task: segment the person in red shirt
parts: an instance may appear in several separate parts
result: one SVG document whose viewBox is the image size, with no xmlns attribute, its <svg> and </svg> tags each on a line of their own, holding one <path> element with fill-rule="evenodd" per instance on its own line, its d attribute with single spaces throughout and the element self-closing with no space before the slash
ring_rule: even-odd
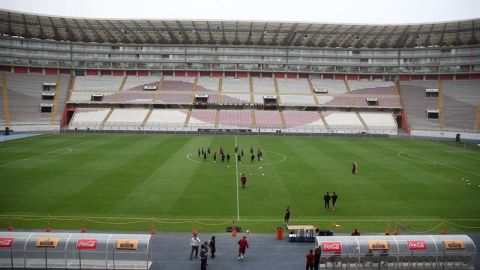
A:
<svg viewBox="0 0 480 270">
<path fill-rule="evenodd" d="M 242 236 L 244 237 L 238 241 L 239 249 L 238 259 L 241 260 L 245 259 L 244 258 L 246 249 L 249 248 L 248 242 L 246 236 Z"/>
<path fill-rule="evenodd" d="M 243 172 L 241 178 L 242 188 L 245 189 L 246 187 L 247 177 L 246 177 L 244 173 Z"/>
<path fill-rule="evenodd" d="M 313 251 L 311 248 L 309 252 L 306 256 L 306 270 L 313 270 L 314 266 L 314 257 L 315 257 L 313 253 Z"/>
</svg>

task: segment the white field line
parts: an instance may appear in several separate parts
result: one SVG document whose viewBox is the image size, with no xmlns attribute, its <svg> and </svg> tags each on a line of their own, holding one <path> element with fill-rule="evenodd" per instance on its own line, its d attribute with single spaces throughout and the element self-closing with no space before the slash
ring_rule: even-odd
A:
<svg viewBox="0 0 480 270">
<path fill-rule="evenodd" d="M 240 211 L 239 198 L 239 194 L 238 177 L 239 176 L 238 169 L 238 159 L 237 157 L 238 153 L 235 153 L 235 163 L 236 173 L 235 171 L 236 178 L 235 182 L 236 181 L 235 185 L 236 189 L 237 209 L 237 220 L 240 220 Z M 237 136 L 235 135 L 235 148 L 237 145 Z"/>
<path fill-rule="evenodd" d="M 9 163 L 0 164 L 0 167 L 2 167 L 13 164 L 19 162 L 37 158 L 63 149 L 67 149 L 67 152 L 58 155 L 63 155 L 71 153 L 73 151 L 71 147 L 77 146 L 82 144 L 90 142 L 92 140 L 87 140 L 89 141 L 86 141 L 71 145 L 64 147 L 59 148 L 43 153 L 35 155 L 30 156 L 30 157 L 14 161 L 8 162 Z"/>
</svg>

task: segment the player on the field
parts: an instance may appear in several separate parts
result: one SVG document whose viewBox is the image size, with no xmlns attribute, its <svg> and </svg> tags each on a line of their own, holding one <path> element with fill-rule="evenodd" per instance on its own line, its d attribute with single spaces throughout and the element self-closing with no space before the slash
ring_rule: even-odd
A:
<svg viewBox="0 0 480 270">
<path fill-rule="evenodd" d="M 244 237 L 238 241 L 239 249 L 238 258 L 239 260 L 243 260 L 244 258 L 246 249 L 249 248 L 248 242 L 246 236 L 242 236 Z"/>
<path fill-rule="evenodd" d="M 330 197 L 329 192 L 327 192 L 324 196 L 324 208 L 328 210 L 330 207 L 330 203 L 331 195 Z"/>
<path fill-rule="evenodd" d="M 244 173 L 243 172 L 241 178 L 242 188 L 245 189 L 246 187 L 247 177 L 246 177 Z"/>
<path fill-rule="evenodd" d="M 214 151 L 213 158 L 213 162 L 216 163 L 216 159 L 217 155 L 216 151 Z"/>
<path fill-rule="evenodd" d="M 241 155 L 239 154 L 238 153 L 237 158 L 238 162 L 241 162 Z"/>
<path fill-rule="evenodd" d="M 336 201 L 338 197 L 334 191 L 331 197 L 332 199 L 332 209 L 335 210 L 336 210 Z"/>
<path fill-rule="evenodd" d="M 357 174 L 358 168 L 358 166 L 357 162 L 353 162 L 352 165 L 352 174 Z"/>
<path fill-rule="evenodd" d="M 254 162 L 255 158 L 255 156 L 252 152 L 251 157 L 251 162 Z"/>
</svg>

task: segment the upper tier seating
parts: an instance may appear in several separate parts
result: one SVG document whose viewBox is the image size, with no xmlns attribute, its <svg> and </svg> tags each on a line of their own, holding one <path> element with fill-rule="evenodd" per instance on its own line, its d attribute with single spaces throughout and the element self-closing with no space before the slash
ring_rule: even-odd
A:
<svg viewBox="0 0 480 270">
<path fill-rule="evenodd" d="M 237 79 L 233 78 L 223 78 L 222 83 L 222 92 L 227 93 L 249 93 L 250 91 L 249 79 L 247 78 L 241 78 Z"/>
<path fill-rule="evenodd" d="M 252 78 L 253 84 L 253 93 L 258 94 L 275 95 L 275 91 L 274 80 L 271 78 Z"/>
<path fill-rule="evenodd" d="M 280 95 L 281 105 L 290 105 L 303 106 L 312 106 L 316 105 L 315 101 L 312 95 L 310 94 L 308 95 Z"/>
<path fill-rule="evenodd" d="M 354 80 L 352 81 L 348 81 L 349 87 L 350 85 L 351 94 L 361 94 L 373 96 L 384 95 L 397 95 L 394 82 L 378 81 L 363 81 L 365 80 L 359 81 Z"/>
<path fill-rule="evenodd" d="M 81 128 L 93 128 L 91 129 L 99 128 L 101 124 L 108 114 L 111 109 L 104 109 L 82 108 L 78 108 L 75 112 L 73 117 L 69 125 L 70 129 Z"/>
<path fill-rule="evenodd" d="M 192 91 L 195 79 L 194 77 L 180 77 L 164 76 L 162 85 L 161 90 L 162 91 Z"/>
<path fill-rule="evenodd" d="M 329 112 L 323 113 L 326 121 L 330 129 L 339 132 L 343 132 L 347 131 L 352 132 L 364 132 L 365 128 L 358 117 L 356 113 L 352 112 Z"/>
<path fill-rule="evenodd" d="M 438 81 L 407 81 L 405 82 L 400 82 L 401 94 L 411 129 L 430 130 L 438 130 L 440 126 L 439 119 L 428 119 L 426 111 L 428 109 L 439 110 L 439 97 L 426 97 L 425 89 L 430 88 L 438 88 Z"/>
<path fill-rule="evenodd" d="M 347 92 L 347 90 L 345 84 L 343 80 L 328 80 L 312 79 L 311 81 L 315 88 L 319 90 L 322 89 L 326 89 L 328 90 L 328 94 L 342 94 Z"/>
<path fill-rule="evenodd" d="M 146 91 L 132 91 L 126 90 L 128 91 L 122 91 L 118 92 L 114 95 L 105 95 L 103 99 L 103 102 L 110 102 L 131 103 L 151 103 L 153 98 L 155 94 L 154 92 Z"/>
<path fill-rule="evenodd" d="M 112 113 L 106 122 L 105 125 L 106 128 L 110 127 L 111 128 L 121 128 L 132 129 L 140 127 L 146 116 L 149 110 L 145 109 L 120 109 L 116 108 L 118 109 L 114 109 Z"/>
<path fill-rule="evenodd" d="M 219 79 L 217 78 L 203 77 L 199 77 L 197 83 L 196 91 L 218 91 L 219 81 Z"/>
<path fill-rule="evenodd" d="M 6 73 L 9 104 L 9 108 L 11 120 L 12 123 L 35 124 L 48 124 L 51 118 L 51 113 L 42 113 L 40 105 L 43 104 L 54 104 L 54 100 L 42 100 L 43 84 L 44 82 L 53 83 L 57 83 L 57 75 L 27 74 Z M 55 117 L 56 123 L 60 118 L 65 102 L 69 80 L 69 75 L 60 75 L 59 87 L 60 87 L 57 106 L 57 113 Z M 55 88 L 53 90 L 49 92 L 55 92 Z"/>
<path fill-rule="evenodd" d="M 444 107 L 445 125 L 447 129 L 454 130 L 466 130 L 473 129 L 478 103 L 480 100 L 480 81 L 443 81 L 444 97 Z"/>
<path fill-rule="evenodd" d="M 144 86 L 157 86 L 159 83 L 161 79 L 160 77 L 152 76 L 128 76 L 124 86 L 123 90 L 144 90 Z"/>
<path fill-rule="evenodd" d="M 307 79 L 277 79 L 278 86 L 280 95 L 281 94 L 311 94 L 311 91 Z"/>
<path fill-rule="evenodd" d="M 79 91 L 85 90 L 88 91 L 101 91 L 105 92 L 112 91 L 118 91 L 124 78 L 125 77 L 119 76 L 77 76 L 74 88 L 74 90 Z"/>
<path fill-rule="evenodd" d="M 246 104 L 250 103 L 250 95 L 248 94 L 235 94 L 223 93 L 221 96 L 220 104 Z"/>
</svg>

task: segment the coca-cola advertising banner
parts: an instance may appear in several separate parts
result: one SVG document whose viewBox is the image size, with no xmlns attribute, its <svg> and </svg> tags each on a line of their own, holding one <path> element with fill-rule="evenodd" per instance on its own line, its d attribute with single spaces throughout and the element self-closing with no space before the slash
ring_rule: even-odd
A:
<svg viewBox="0 0 480 270">
<path fill-rule="evenodd" d="M 325 252 L 340 252 L 342 251 L 342 247 L 341 242 L 322 242 L 322 251 Z"/>
<path fill-rule="evenodd" d="M 420 240 L 418 241 L 407 241 L 408 249 L 409 250 L 425 250 L 427 249 L 426 245 L 426 241 Z"/>
<path fill-rule="evenodd" d="M 77 249 L 81 250 L 82 249 L 96 249 L 97 247 L 97 240 L 95 239 L 80 239 L 77 243 Z"/>
<path fill-rule="evenodd" d="M 0 238 L 0 248 L 11 248 L 14 240 L 13 238 Z"/>
</svg>

